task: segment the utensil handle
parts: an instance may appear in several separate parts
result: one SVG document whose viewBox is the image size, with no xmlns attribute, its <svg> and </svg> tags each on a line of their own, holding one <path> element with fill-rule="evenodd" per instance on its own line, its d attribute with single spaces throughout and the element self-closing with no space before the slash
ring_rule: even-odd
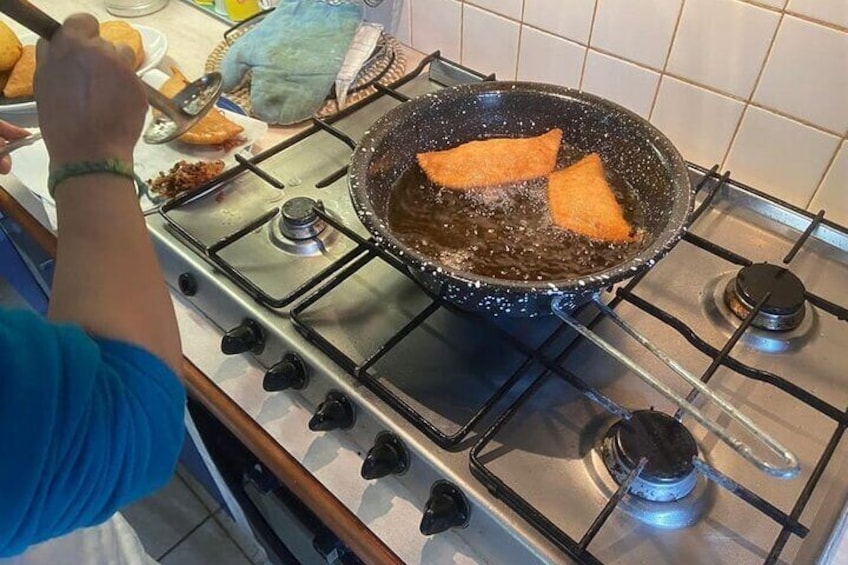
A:
<svg viewBox="0 0 848 565">
<path fill-rule="evenodd" d="M 785 479 L 797 476 L 800 471 L 800 465 L 795 455 L 758 426 L 734 406 L 713 391 L 699 379 L 671 358 L 621 318 L 596 295 L 593 300 L 595 305 L 611 320 L 658 359 L 717 406 L 727 416 L 738 424 L 780 460 L 780 465 L 776 465 L 755 454 L 751 447 L 728 432 L 705 415 L 696 407 L 648 371 L 610 343 L 581 323 L 562 307 L 562 297 L 555 298 L 551 304 L 552 312 L 585 338 L 620 362 L 646 383 L 690 416 L 749 462 L 762 471 L 772 476 Z"/>
<path fill-rule="evenodd" d="M 0 0 L 0 11 L 46 40 L 50 40 L 53 36 L 61 27 L 60 23 L 26 0 Z"/>
<path fill-rule="evenodd" d="M 9 142 L 0 152 L 0 158 L 13 152 L 20 148 L 25 147 L 34 143 L 42 138 L 41 132 L 37 131 L 26 137 Z"/>
</svg>

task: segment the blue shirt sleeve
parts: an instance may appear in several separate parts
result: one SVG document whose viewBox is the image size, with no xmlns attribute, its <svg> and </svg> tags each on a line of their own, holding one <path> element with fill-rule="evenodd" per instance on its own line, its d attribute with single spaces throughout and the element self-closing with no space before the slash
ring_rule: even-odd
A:
<svg viewBox="0 0 848 565">
<path fill-rule="evenodd" d="M 183 441 L 185 392 L 177 377 L 161 360 L 144 350 L 126 343 L 92 338 L 77 326 L 53 324 L 30 312 L 0 309 L 0 557 L 15 555 L 38 542 L 105 521 L 121 507 L 164 485 L 173 473 Z"/>
</svg>

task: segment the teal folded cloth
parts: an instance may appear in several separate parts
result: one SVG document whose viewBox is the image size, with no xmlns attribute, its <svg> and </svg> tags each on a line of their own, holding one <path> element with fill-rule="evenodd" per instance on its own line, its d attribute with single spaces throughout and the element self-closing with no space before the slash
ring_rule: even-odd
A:
<svg viewBox="0 0 848 565">
<path fill-rule="evenodd" d="M 360 4 L 354 1 L 330 2 L 326 0 L 282 0 L 271 14 L 235 42 L 222 61 L 223 87 L 225 91 L 233 91 L 241 86 L 250 70 L 250 98 L 254 114 L 264 121 L 275 124 L 290 124 L 308 119 L 322 106 L 344 61 L 345 55 L 363 18 Z"/>
</svg>

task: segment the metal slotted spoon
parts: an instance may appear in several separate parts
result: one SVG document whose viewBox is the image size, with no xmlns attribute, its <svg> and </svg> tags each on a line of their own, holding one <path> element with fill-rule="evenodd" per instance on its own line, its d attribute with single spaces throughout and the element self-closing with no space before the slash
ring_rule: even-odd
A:
<svg viewBox="0 0 848 565">
<path fill-rule="evenodd" d="M 143 83 L 149 105 L 157 111 L 153 113 L 153 119 L 143 134 L 144 142 L 150 144 L 161 144 L 173 140 L 187 131 L 211 109 L 220 95 L 222 79 L 220 73 L 214 72 L 206 75 L 188 85 L 171 100 L 150 85 Z M 61 24 L 26 0 L 0 0 L 0 11 L 46 40 L 50 40 L 60 28 Z"/>
</svg>

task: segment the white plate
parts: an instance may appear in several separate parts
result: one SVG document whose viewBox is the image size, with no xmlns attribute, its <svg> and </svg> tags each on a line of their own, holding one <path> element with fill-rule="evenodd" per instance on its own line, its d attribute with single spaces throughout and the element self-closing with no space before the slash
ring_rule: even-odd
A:
<svg viewBox="0 0 848 565">
<path fill-rule="evenodd" d="M 157 67 L 161 62 L 167 53 L 168 49 L 168 42 L 166 36 L 158 30 L 146 26 L 135 24 L 130 24 L 141 33 L 145 58 L 136 73 L 140 76 Z"/>
<path fill-rule="evenodd" d="M 141 33 L 145 58 L 136 73 L 140 76 L 158 66 L 166 55 L 168 48 L 168 43 L 164 34 L 156 29 L 136 24 L 131 25 Z M 20 102 L 0 103 L 0 115 L 7 114 L 34 113 L 36 106 L 34 99 Z M 31 45 L 37 43 L 38 37 L 35 33 L 23 33 L 18 36 L 23 45 Z"/>
<path fill-rule="evenodd" d="M 236 164 L 235 155 L 240 153 L 246 156 L 250 155 L 253 144 L 267 133 L 268 128 L 267 124 L 258 120 L 222 109 L 227 118 L 241 125 L 244 129 L 241 135 L 244 140 L 241 144 L 226 151 L 217 146 L 195 146 L 176 141 L 161 145 L 149 145 L 140 140 L 134 150 L 135 172 L 144 181 L 156 177 L 160 171 L 167 171 L 179 160 L 195 161 L 202 160 L 206 161 L 221 160 L 225 162 L 225 170 Z M 43 202 L 49 221 L 56 227 L 55 204 L 47 192 L 48 169 L 49 157 L 43 139 L 31 145 L 17 150 L 12 155 L 12 174 L 35 195 Z M 142 76 L 143 80 L 155 87 L 160 86 L 167 78 L 167 74 L 155 69 Z M 146 212 L 154 209 L 155 205 L 146 198 L 142 198 L 140 203 L 142 210 Z"/>
</svg>

